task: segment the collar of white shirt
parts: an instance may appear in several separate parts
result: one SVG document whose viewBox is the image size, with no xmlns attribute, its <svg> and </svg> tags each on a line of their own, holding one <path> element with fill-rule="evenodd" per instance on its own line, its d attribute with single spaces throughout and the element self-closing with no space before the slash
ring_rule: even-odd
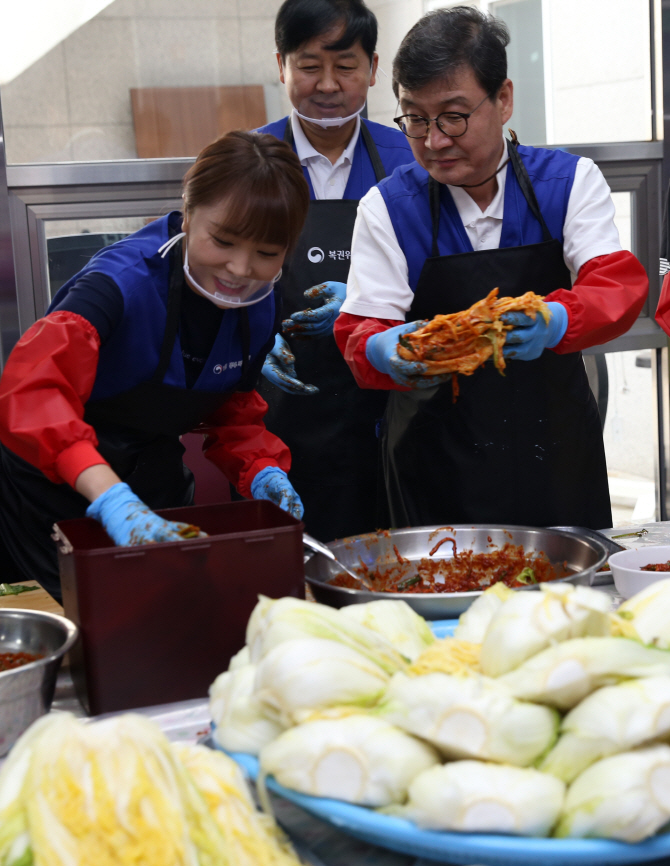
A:
<svg viewBox="0 0 670 866">
<path fill-rule="evenodd" d="M 330 163 L 327 157 L 326 157 L 315 149 L 306 137 L 294 108 L 291 115 L 291 122 L 295 146 L 297 154 L 302 165 L 309 166 L 310 162 L 319 162 L 325 160 Z M 343 164 L 353 164 L 354 151 L 360 131 L 360 115 L 356 120 L 356 126 L 353 134 L 347 146 L 332 168 L 334 169 Z"/>
<path fill-rule="evenodd" d="M 465 189 L 457 186 L 447 185 L 465 227 L 471 226 L 478 221 L 485 218 L 497 219 L 502 221 L 504 208 L 504 196 L 507 171 L 500 171 L 497 177 L 498 183 L 498 189 L 492 201 L 483 212 Z M 507 145 L 503 135 L 503 152 L 497 167 L 499 169 L 508 158 Z"/>
</svg>

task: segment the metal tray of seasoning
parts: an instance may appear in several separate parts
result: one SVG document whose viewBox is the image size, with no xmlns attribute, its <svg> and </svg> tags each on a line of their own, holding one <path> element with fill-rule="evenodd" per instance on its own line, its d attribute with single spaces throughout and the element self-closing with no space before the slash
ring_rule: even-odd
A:
<svg viewBox="0 0 670 866">
<path fill-rule="evenodd" d="M 608 558 L 613 554 L 627 549 L 626 547 L 600 532 L 583 527 L 575 526 L 557 526 L 551 528 L 576 534 L 594 539 L 603 544 L 606 549 L 608 554 Z M 595 574 L 592 585 L 595 586 L 613 585 L 613 578 L 607 560 Z M 617 537 L 631 537 L 640 533 L 625 533 Z"/>
<path fill-rule="evenodd" d="M 378 532 L 334 541 L 328 545 L 339 561 L 355 570 L 362 566 L 383 571 L 398 567 L 398 555 L 409 562 L 403 569 L 403 576 L 408 578 L 415 574 L 419 561 L 426 558 L 436 542 L 447 536 L 455 538 L 458 551 L 471 550 L 476 553 L 490 552 L 495 547 L 501 548 L 507 542 L 523 546 L 526 553 L 544 553 L 554 567 L 566 576 L 556 579 L 584 585 L 593 585 L 597 571 L 606 561 L 608 553 L 603 541 L 596 538 L 558 529 L 497 525 L 456 525 L 452 527 L 418 527 Z M 424 618 L 431 620 L 457 617 L 480 595 L 481 591 L 443 593 L 387 592 L 346 588 L 330 584 L 338 573 L 337 565 L 320 555 L 314 555 L 305 562 L 305 576 L 317 601 L 339 608 L 350 604 L 382 599 L 403 599 Z M 447 559 L 453 556 L 452 544 L 443 544 L 432 559 Z"/>
</svg>

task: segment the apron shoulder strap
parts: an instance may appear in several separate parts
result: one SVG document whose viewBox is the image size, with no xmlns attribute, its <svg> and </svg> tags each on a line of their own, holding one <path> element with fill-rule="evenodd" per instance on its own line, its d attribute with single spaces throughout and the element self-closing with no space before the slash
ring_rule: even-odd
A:
<svg viewBox="0 0 670 866">
<path fill-rule="evenodd" d="M 248 307 L 243 307 L 239 310 L 238 325 L 240 332 L 240 337 L 242 353 L 242 370 L 240 380 L 235 390 L 248 390 L 251 384 L 247 381 L 250 371 L 250 353 L 251 341 L 250 326 L 248 312 Z M 255 381 L 251 386 L 255 385 Z"/>
<path fill-rule="evenodd" d="M 165 330 L 158 363 L 150 382 L 154 384 L 161 384 L 168 369 L 176 337 L 178 332 L 180 315 L 182 286 L 184 279 L 182 264 L 182 249 L 183 239 L 174 245 L 170 251 L 169 282 Z"/>
<path fill-rule="evenodd" d="M 438 237 L 439 231 L 440 209 L 440 184 L 431 176 L 428 183 L 429 189 L 429 197 L 431 218 L 432 230 L 432 246 L 431 257 L 439 257 Z"/>
<path fill-rule="evenodd" d="M 513 140 L 507 140 L 507 147 L 510 161 L 521 190 L 532 213 L 540 223 L 544 241 L 552 241 L 553 237 L 543 217 L 531 182 L 525 167 L 517 150 L 518 141 L 514 133 Z M 432 227 L 432 250 L 431 255 L 435 257 L 439 256 L 438 242 L 440 209 L 440 184 L 430 176 L 429 181 L 429 196 Z"/>
<path fill-rule="evenodd" d="M 520 156 L 517 149 L 519 142 L 514 133 L 512 140 L 507 140 L 507 147 L 510 159 L 515 175 L 525 199 L 531 211 L 541 225 L 544 241 L 549 241 L 553 239 L 551 234 L 542 215 L 534 190 L 526 169 Z"/>
<path fill-rule="evenodd" d="M 375 143 L 369 130 L 365 122 L 361 118 L 360 131 L 375 173 L 376 181 L 379 182 L 387 176 L 385 169 Z"/>
</svg>

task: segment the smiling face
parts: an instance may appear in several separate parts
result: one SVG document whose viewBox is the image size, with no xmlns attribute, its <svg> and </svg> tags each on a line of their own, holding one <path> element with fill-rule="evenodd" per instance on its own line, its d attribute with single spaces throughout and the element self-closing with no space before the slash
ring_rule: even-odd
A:
<svg viewBox="0 0 670 866">
<path fill-rule="evenodd" d="M 184 217 L 183 230 L 188 234 L 186 239 L 189 268 L 193 277 L 206 291 L 236 297 L 242 297 L 251 280 L 272 281 L 280 271 L 286 254 L 286 248 L 278 245 L 241 237 L 228 230 L 222 230 L 220 226 L 228 226 L 235 223 L 229 216 L 229 204 L 226 199 L 213 204 L 197 206 Z"/>
<path fill-rule="evenodd" d="M 469 119 L 466 133 L 460 137 L 452 138 L 442 133 L 434 122 L 430 125 L 429 135 L 421 139 L 408 139 L 416 160 L 439 183 L 458 185 L 477 184 L 495 171 L 502 154 L 502 128 L 512 115 L 513 99 L 512 82 L 506 79 L 494 99 L 486 99 L 487 95 L 470 67 L 461 67 L 447 80 L 439 79 L 414 92 L 399 87 L 400 114 L 415 114 L 424 117 L 437 117 L 440 113 L 448 111 L 470 113 L 484 100 Z"/>
<path fill-rule="evenodd" d="M 280 79 L 286 86 L 288 96 L 293 106 L 303 115 L 319 119 L 346 117 L 361 109 L 367 97 L 368 88 L 374 84 L 378 58 L 375 52 L 372 62 L 358 41 L 346 49 L 335 51 L 325 47 L 335 43 L 343 35 L 343 27 L 337 27 L 324 34 L 307 41 L 297 50 L 282 57 L 278 55 Z"/>
</svg>

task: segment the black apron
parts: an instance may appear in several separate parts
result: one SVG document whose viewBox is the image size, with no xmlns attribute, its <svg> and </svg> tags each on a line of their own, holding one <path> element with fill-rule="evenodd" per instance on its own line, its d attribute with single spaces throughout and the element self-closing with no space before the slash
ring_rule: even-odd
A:
<svg viewBox="0 0 670 866">
<path fill-rule="evenodd" d="M 470 376 L 459 376 L 460 394 L 454 404 L 451 383 L 434 388 L 409 392 L 391 392 L 382 435 L 382 454 L 393 527 L 463 523 L 529 525 L 534 526 L 579 525 L 595 529 L 612 526 L 605 457 L 599 415 L 579 351 L 563 355 L 547 350 L 534 361 L 508 360 L 503 378 L 490 362 Z M 528 245 L 441 256 L 437 244 L 440 208 L 440 185 L 431 179 L 429 184 L 433 234 L 432 255 L 423 266 L 407 321 L 463 311 L 498 286 L 500 296 L 518 296 L 529 290 L 544 295 L 559 288 L 570 289 L 571 279 L 563 258 L 562 244 L 552 237 L 540 212 L 530 179 L 514 146 L 508 141 L 509 156 L 517 179 L 531 210 L 542 226 L 543 242 Z"/>
<path fill-rule="evenodd" d="M 284 335 L 296 358 L 295 368 L 298 379 L 319 387 L 319 393 L 312 396 L 290 395 L 263 380 L 258 389 L 269 405 L 265 425 L 287 444 L 292 456 L 291 481 L 301 498 L 305 509 L 304 521 L 308 532 L 323 541 L 373 531 L 386 522 L 379 512 L 378 496 L 379 460 L 377 426 L 384 413 L 387 397 L 386 392 L 359 389 L 332 336 L 301 339 Z M 349 269 L 351 244 L 358 199 L 311 201 L 305 226 L 289 263 L 284 266 L 281 283 L 284 318 L 311 305 L 303 295 L 306 289 L 329 280 L 346 283 Z M 385 171 L 370 133 L 362 120 L 360 129 L 378 181 L 385 177 Z M 293 145 L 291 123 L 288 119 L 284 139 Z"/>
<path fill-rule="evenodd" d="M 87 402 L 83 419 L 94 428 L 99 441 L 98 450 L 119 476 L 152 510 L 193 504 L 194 476 L 181 460 L 185 449 L 178 438 L 203 421 L 228 399 L 229 393 L 198 391 L 163 384 L 179 328 L 181 293 L 185 285 L 181 263 L 182 245 L 178 242 L 171 251 L 170 284 L 167 307 L 166 326 L 158 365 L 151 379 L 111 398 Z M 60 598 L 60 585 L 55 544 L 51 539 L 52 526 L 56 521 L 83 517 L 89 502 L 67 484 L 54 484 L 40 471 L 0 445 L 0 535 L 24 579 L 35 579 L 56 598 Z M 243 366 L 240 387 L 246 383 L 250 343 L 249 324 L 246 310 L 240 310 Z"/>
</svg>

